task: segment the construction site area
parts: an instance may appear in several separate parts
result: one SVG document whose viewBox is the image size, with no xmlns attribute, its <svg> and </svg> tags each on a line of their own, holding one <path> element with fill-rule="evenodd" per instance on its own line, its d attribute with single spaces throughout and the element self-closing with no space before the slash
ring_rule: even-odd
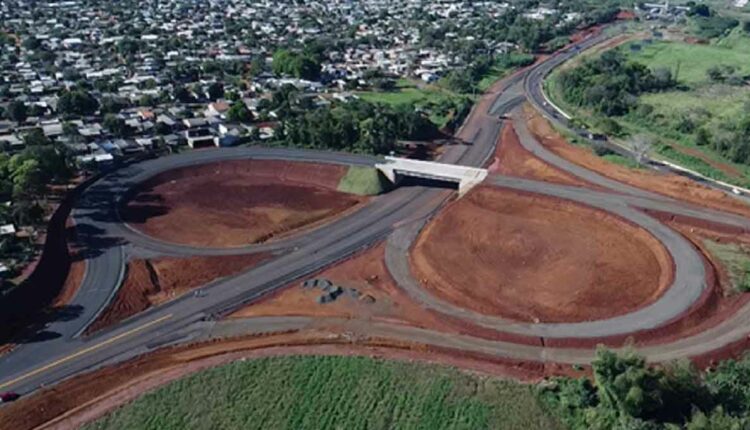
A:
<svg viewBox="0 0 750 430">
<path fill-rule="evenodd" d="M 81 319 L 55 321 L 47 330 L 58 330 L 53 357 L 29 369 L 24 361 L 45 342 L 7 345 L 9 377 L 0 381 L 0 391 L 17 390 L 24 396 L 0 409 L 0 429 L 76 428 L 116 414 L 141 398 L 233 363 L 285 356 L 359 357 L 445 364 L 474 372 L 529 382 L 556 376 L 589 376 L 598 345 L 635 348 L 651 364 L 686 359 L 703 369 L 723 359 L 740 356 L 750 342 L 750 292 L 750 206 L 746 198 L 668 171 L 615 163 L 565 136 L 553 107 L 535 95 L 544 59 L 496 83 L 482 96 L 456 136 L 465 143 L 445 147 L 433 163 L 346 154 L 261 148 L 198 151 L 143 163 L 140 170 L 103 178 L 101 188 L 112 195 L 106 204 L 86 206 L 69 217 L 99 251 L 86 259 L 86 269 L 71 264 L 69 281 L 59 291 L 60 303 L 81 305 Z M 393 180 L 390 191 L 368 196 L 348 192 L 341 182 L 354 171 L 365 171 L 378 181 Z M 574 42 L 586 48 L 605 36 L 595 34 Z M 419 183 L 398 184 L 395 177 L 418 175 Z M 444 187 L 446 172 L 453 174 L 459 187 Z"/>
</svg>

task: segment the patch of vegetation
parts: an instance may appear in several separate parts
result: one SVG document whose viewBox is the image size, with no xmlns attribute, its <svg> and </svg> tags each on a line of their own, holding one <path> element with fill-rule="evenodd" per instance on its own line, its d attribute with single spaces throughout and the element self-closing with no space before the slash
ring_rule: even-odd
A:
<svg viewBox="0 0 750 430">
<path fill-rule="evenodd" d="M 705 176 L 715 179 L 725 181 L 730 181 L 731 179 L 720 170 L 715 168 L 702 159 L 680 152 L 668 145 L 661 145 L 657 148 L 657 152 L 668 159 L 672 160 L 682 166 L 697 172 Z"/>
<path fill-rule="evenodd" d="M 468 104 L 469 110 L 473 102 L 470 96 L 463 95 L 432 85 L 423 85 L 419 87 L 410 81 L 400 80 L 392 91 L 374 91 L 358 92 L 357 95 L 363 100 L 371 103 L 382 104 L 401 109 L 408 108 L 423 113 L 438 127 L 442 128 L 450 125 L 451 120 Z"/>
<path fill-rule="evenodd" d="M 535 61 L 534 56 L 527 54 L 522 54 L 515 53 L 511 54 L 508 54 L 507 59 L 497 61 L 494 65 L 487 70 L 475 84 L 477 91 L 481 93 L 486 91 L 497 81 L 511 74 L 521 68 L 530 65 Z"/>
<path fill-rule="evenodd" d="M 392 186 L 386 177 L 384 177 L 380 171 L 373 167 L 354 166 L 350 166 L 345 176 L 339 181 L 338 190 L 342 192 L 359 195 L 377 195 L 388 191 Z"/>
<path fill-rule="evenodd" d="M 674 86 L 675 82 L 671 71 L 667 69 L 659 69 L 651 70 L 643 64 L 630 61 L 621 53 L 617 50 L 607 51 L 597 58 L 584 60 L 580 66 L 561 72 L 559 78 L 559 82 L 563 96 L 568 102 L 577 106 L 589 108 L 600 114 L 608 116 L 617 116 L 625 114 L 635 107 L 637 102 L 636 98 L 639 94 L 666 90 Z"/>
<path fill-rule="evenodd" d="M 374 104 L 359 100 L 317 109 L 299 114 L 284 122 L 281 138 L 284 144 L 292 146 L 376 154 L 385 154 L 395 150 L 397 139 L 416 140 L 429 140 L 439 135 L 437 128 L 427 117 L 407 106 L 391 106 L 383 104 Z"/>
<path fill-rule="evenodd" d="M 592 130 L 625 139 L 634 134 L 653 135 L 655 142 L 670 142 L 656 147 L 660 156 L 709 177 L 745 187 L 750 185 L 750 120 L 746 120 L 750 107 L 750 93 L 744 85 L 746 76 L 750 75 L 750 37 L 738 27 L 727 36 L 710 44 L 696 44 L 662 41 L 637 41 L 622 46 L 592 59 L 582 60 L 580 65 L 571 69 L 555 71 L 545 84 L 549 95 L 570 114 L 592 119 L 586 125 Z M 673 83 L 671 87 L 644 92 L 628 83 L 643 67 L 653 75 L 659 73 L 672 76 Z M 622 58 L 614 69 L 607 69 L 609 55 Z M 682 145 L 693 148 L 691 156 L 673 146 Z M 579 78 L 564 82 L 565 75 Z M 694 155 L 697 149 L 702 155 Z"/>
<path fill-rule="evenodd" d="M 145 396 L 84 428 L 89 429 L 286 429 L 490 429 L 549 430 L 559 427 L 540 406 L 532 388 L 509 381 L 466 374 L 446 367 L 374 360 L 369 358 L 345 357 L 283 357 L 261 359 L 239 362 L 205 371 L 170 384 Z"/>
<path fill-rule="evenodd" d="M 713 39 L 725 35 L 739 25 L 739 21 L 733 18 L 717 15 L 711 11 L 706 15 L 694 15 L 691 20 L 692 31 L 696 36 L 707 39 Z"/>
<path fill-rule="evenodd" d="M 541 387 L 541 397 L 546 404 L 559 415 L 570 430 L 653 430 L 746 429 L 750 424 L 750 357 L 737 361 L 729 360 L 722 363 L 715 369 L 702 374 L 694 369 L 687 360 L 658 367 L 648 367 L 644 359 L 629 351 L 621 355 L 603 349 L 598 351 L 596 359 L 592 363 L 594 382 L 587 379 L 559 378 Z"/>
<path fill-rule="evenodd" d="M 493 83 L 510 72 L 519 68 L 529 65 L 534 62 L 534 56 L 529 54 L 513 53 L 509 53 L 494 57 L 486 56 L 475 59 L 468 67 L 450 72 L 446 77 L 441 80 L 442 85 L 455 92 L 462 93 L 483 92 Z"/>
<path fill-rule="evenodd" d="M 614 153 L 611 154 L 606 154 L 600 157 L 605 160 L 614 164 L 633 169 L 639 169 L 643 167 L 635 160 L 629 157 L 627 157 Z"/>
<path fill-rule="evenodd" d="M 711 240 L 703 240 L 704 244 L 711 254 L 717 257 L 726 268 L 729 273 L 732 289 L 738 292 L 750 292 L 750 251 L 743 246 L 732 243 L 721 243 Z"/>
</svg>

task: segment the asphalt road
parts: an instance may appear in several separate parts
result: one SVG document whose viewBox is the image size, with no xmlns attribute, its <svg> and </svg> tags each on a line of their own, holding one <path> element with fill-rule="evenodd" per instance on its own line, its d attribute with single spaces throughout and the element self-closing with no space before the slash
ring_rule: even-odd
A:
<svg viewBox="0 0 750 430">
<path fill-rule="evenodd" d="M 168 169 L 226 159 L 257 158 L 367 165 L 371 165 L 375 159 L 347 154 L 281 149 L 246 148 L 197 151 L 148 161 L 114 173 L 93 185 L 83 196 L 73 215 L 90 253 L 84 283 L 72 303 L 83 309 L 77 318 L 52 324 L 46 329 L 50 339 L 20 346 L 12 353 L 0 358 L 0 391 L 12 390 L 24 393 L 107 363 L 119 361 L 164 345 L 199 336 L 213 318 L 354 253 L 385 238 L 396 230 L 416 229 L 450 197 L 450 191 L 418 187 L 400 188 L 377 198 L 358 211 L 305 234 L 267 245 L 228 250 L 187 247 L 154 240 L 123 226 L 117 215 L 117 203 L 134 184 Z M 678 262 L 675 286 L 664 295 L 670 299 L 623 317 L 622 321 L 591 322 L 574 328 L 561 325 L 543 327 L 521 327 L 540 335 L 588 337 L 621 331 L 618 324 L 644 328 L 662 323 L 665 315 L 673 314 L 695 300 L 706 284 L 700 278 L 703 264 L 696 264 L 696 252 L 680 237 L 651 218 L 631 208 L 640 207 L 689 214 L 696 217 L 735 225 L 748 226 L 743 218 L 687 205 L 611 181 L 561 159 L 556 159 L 528 138 L 521 137 L 522 144 L 547 161 L 612 191 L 616 194 L 496 176 L 490 181 L 495 185 L 571 199 L 610 211 L 642 225 L 662 240 Z M 84 339 L 77 336 L 116 293 L 127 256 L 145 252 L 161 255 L 214 255 L 261 251 L 277 251 L 278 257 L 247 272 L 213 283 L 203 298 L 187 295 L 138 315 L 112 328 Z M 548 68 L 566 59 L 567 54 L 557 56 L 507 80 L 498 93 L 484 95 L 457 136 L 470 145 L 451 147 L 442 161 L 474 166 L 484 165 L 492 153 L 502 125 L 501 115 L 508 115 L 525 100 L 526 95 L 535 100 L 535 89 Z M 593 38 L 579 43 L 583 49 L 602 40 Z M 425 336 L 435 343 L 439 335 Z M 417 297 L 431 306 L 430 298 Z M 549 352 L 537 352 L 540 360 Z M 471 340 L 461 339 L 469 347 Z"/>
</svg>

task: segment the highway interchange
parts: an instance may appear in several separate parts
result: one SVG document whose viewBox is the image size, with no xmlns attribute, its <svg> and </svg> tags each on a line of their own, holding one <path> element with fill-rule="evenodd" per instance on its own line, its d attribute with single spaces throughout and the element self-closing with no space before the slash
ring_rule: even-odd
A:
<svg viewBox="0 0 750 430">
<path fill-rule="evenodd" d="M 564 324 L 521 324 L 486 316 L 455 307 L 427 294 L 411 276 L 406 253 L 421 227 L 453 195 L 450 190 L 421 187 L 402 187 L 377 197 L 355 212 L 306 233 L 266 244 L 234 249 L 207 249 L 165 243 L 138 233 L 122 223 L 116 207 L 134 185 L 152 176 L 174 168 L 222 160 L 252 158 L 331 163 L 349 165 L 373 165 L 378 159 L 359 155 L 286 149 L 240 148 L 190 152 L 139 163 L 114 172 L 86 189 L 72 214 L 87 246 L 96 251 L 89 254 L 85 278 L 72 304 L 82 307 L 82 314 L 76 319 L 51 323 L 45 330 L 60 335 L 45 341 L 20 345 L 11 353 L 0 358 L 0 390 L 26 393 L 105 364 L 122 361 L 168 344 L 219 337 L 231 334 L 262 332 L 306 327 L 312 319 L 300 317 L 280 317 L 218 322 L 218 317 L 260 296 L 317 271 L 385 239 L 387 267 L 399 285 L 417 301 L 440 312 L 469 320 L 479 325 L 523 335 L 565 338 L 592 338 L 629 333 L 659 326 L 681 315 L 696 302 L 707 287 L 705 270 L 698 252 L 681 236 L 638 209 L 651 209 L 748 229 L 750 222 L 743 217 L 681 203 L 673 199 L 616 182 L 563 159 L 543 148 L 520 121 L 513 121 L 521 144 L 538 158 L 603 189 L 599 191 L 494 175 L 486 180 L 487 185 L 558 197 L 589 205 L 618 215 L 644 228 L 662 242 L 674 260 L 675 274 L 671 288 L 656 302 L 633 313 L 606 320 Z M 114 296 L 121 282 L 128 257 L 218 255 L 273 251 L 275 259 L 239 275 L 208 285 L 205 296 L 186 295 L 137 315 L 114 327 L 88 337 L 80 335 Z M 545 101 L 540 83 L 550 70 L 578 53 L 606 39 L 603 35 L 590 38 L 508 79 L 497 92 L 486 94 L 478 103 L 457 136 L 470 144 L 451 147 L 440 161 L 482 167 L 492 157 L 505 116 L 518 117 L 519 107 L 527 100 L 552 120 L 560 115 Z M 534 361 L 547 360 L 564 363 L 587 363 L 593 354 L 591 349 L 552 348 L 486 340 L 466 335 L 451 335 L 381 322 L 368 325 L 364 334 Z M 700 334 L 666 344 L 646 347 L 640 351 L 655 361 L 692 355 L 711 350 L 747 336 L 750 309 L 742 309 L 724 322 Z"/>
</svg>

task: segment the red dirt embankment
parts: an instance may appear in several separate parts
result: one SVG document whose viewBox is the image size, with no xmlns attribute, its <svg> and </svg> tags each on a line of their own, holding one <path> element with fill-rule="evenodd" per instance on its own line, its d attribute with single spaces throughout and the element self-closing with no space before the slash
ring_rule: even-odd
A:
<svg viewBox="0 0 750 430">
<path fill-rule="evenodd" d="M 537 180 L 565 185 L 588 187 L 593 188 L 592 185 L 545 162 L 532 154 L 522 146 L 514 129 L 512 122 L 506 121 L 503 127 L 500 139 L 496 147 L 494 162 L 487 168 L 491 173 Z"/>
<path fill-rule="evenodd" d="M 133 197 L 121 211 L 123 219 L 137 229 L 150 236 L 169 242 L 198 246 L 221 247 L 237 247 L 265 241 L 299 228 L 320 222 L 354 207 L 366 199 L 336 191 L 339 181 L 347 171 L 346 167 L 340 166 L 267 160 L 234 160 L 176 169 L 156 176 L 138 187 Z"/>
<path fill-rule="evenodd" d="M 561 200 L 487 187 L 478 187 L 463 198 L 452 204 L 427 226 L 416 242 L 411 258 L 415 274 L 426 289 L 438 296 L 459 306 L 479 312 L 523 321 L 570 322 L 600 319 L 629 312 L 656 300 L 668 286 L 672 278 L 672 261 L 664 247 L 647 232 L 609 214 Z"/>
<path fill-rule="evenodd" d="M 121 321 L 156 305 L 163 303 L 189 291 L 207 284 L 212 281 L 239 273 L 259 264 L 267 259 L 270 255 L 260 253 L 245 255 L 200 257 L 178 258 L 168 257 L 156 259 L 141 259 L 130 261 L 127 266 L 127 271 L 123 283 L 112 302 L 86 330 L 85 334 L 90 334 Z"/>
<path fill-rule="evenodd" d="M 714 208 L 750 217 L 750 206 L 719 191 L 702 185 L 696 182 L 678 175 L 647 170 L 634 170 L 608 162 L 583 148 L 574 146 L 570 144 L 552 128 L 548 121 L 527 105 L 524 110 L 525 119 L 531 132 L 540 143 L 559 156 L 590 170 L 615 180 L 640 188 L 651 191 L 700 206 Z"/>
</svg>

